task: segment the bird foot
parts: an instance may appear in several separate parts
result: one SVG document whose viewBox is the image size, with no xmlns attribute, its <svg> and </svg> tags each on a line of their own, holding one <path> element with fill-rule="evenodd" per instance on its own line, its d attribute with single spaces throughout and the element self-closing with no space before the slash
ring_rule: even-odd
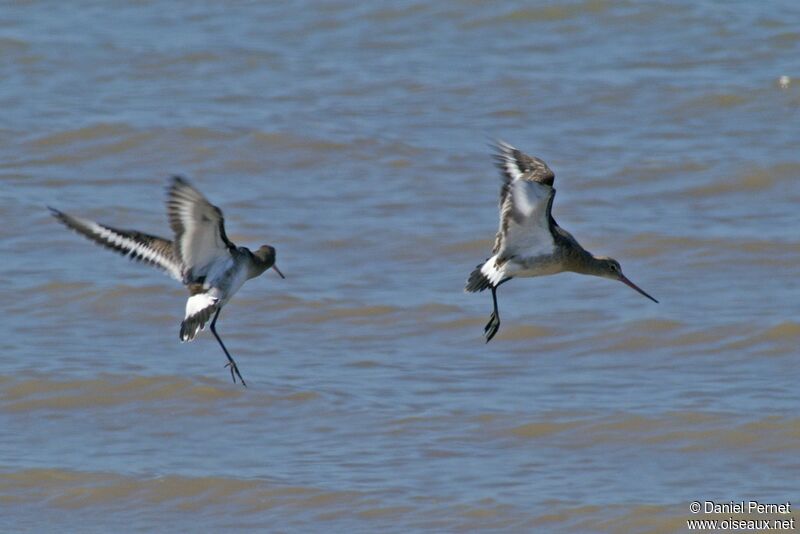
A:
<svg viewBox="0 0 800 534">
<path fill-rule="evenodd" d="M 238 369 L 238 367 L 232 359 L 225 366 L 226 368 L 230 368 L 231 376 L 234 383 L 236 383 L 236 377 L 238 377 L 245 389 L 247 386 Z"/>
<path fill-rule="evenodd" d="M 499 316 L 493 312 L 490 317 L 489 321 L 486 325 L 484 331 L 484 335 L 487 343 L 494 337 L 497 332 L 499 328 L 500 324 Z"/>
</svg>

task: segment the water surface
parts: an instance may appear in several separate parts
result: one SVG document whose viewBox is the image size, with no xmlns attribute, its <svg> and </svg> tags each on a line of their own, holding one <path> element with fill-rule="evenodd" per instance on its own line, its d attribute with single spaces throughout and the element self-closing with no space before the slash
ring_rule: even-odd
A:
<svg viewBox="0 0 800 534">
<path fill-rule="evenodd" d="M 712 4 L 600 1 L 490 4 L 452 0 L 355 6 L 344 2 L 293 2 L 282 5 L 137 2 L 8 4 L 0 12 L 0 215 L 0 310 L 4 318 L 0 347 L 0 529 L 12 531 L 209 530 L 343 531 L 684 532 L 690 500 L 799 502 L 798 346 L 800 342 L 798 82 L 779 88 L 779 75 L 800 78 L 800 17 L 793 2 Z M 233 386 L 211 335 L 183 345 L 176 339 L 186 296 L 167 276 L 121 259 L 64 230 L 47 214 L 46 204 L 118 227 L 168 235 L 162 199 L 168 175 L 183 173 L 224 210 L 229 238 L 244 245 L 274 244 L 286 281 L 270 273 L 248 283 L 224 310 L 218 326 L 250 387 Z M 573 275 L 513 281 L 499 291 L 503 324 L 488 346 L 480 336 L 491 309 L 491 297 L 461 292 L 467 275 L 489 252 L 496 225 L 499 181 L 486 142 L 500 137 L 547 161 L 556 173 L 555 217 L 590 250 L 619 259 L 627 275 L 662 302 L 657 306 L 619 283 Z"/>
</svg>

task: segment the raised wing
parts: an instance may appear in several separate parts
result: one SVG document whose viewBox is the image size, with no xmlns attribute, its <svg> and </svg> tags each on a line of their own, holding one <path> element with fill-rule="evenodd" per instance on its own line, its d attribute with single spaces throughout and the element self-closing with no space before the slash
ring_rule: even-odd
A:
<svg viewBox="0 0 800 534">
<path fill-rule="evenodd" d="M 529 156 L 509 144 L 502 141 L 498 141 L 494 147 L 497 153 L 493 156 L 502 173 L 502 178 L 505 184 L 518 179 L 532 180 L 552 187 L 554 184 L 554 174 L 544 161 L 539 158 Z"/>
<path fill-rule="evenodd" d="M 502 172 L 503 184 L 500 197 L 500 223 L 492 253 L 506 257 L 517 256 L 529 257 L 553 253 L 554 241 L 550 227 L 552 219 L 550 213 L 555 190 L 552 186 L 554 182 L 554 174 L 541 159 L 528 156 L 507 143 L 498 142 L 495 158 Z"/>
<path fill-rule="evenodd" d="M 143 262 L 158 267 L 177 280 L 182 282 L 182 270 L 180 262 L 175 252 L 172 242 L 165 239 L 136 231 L 115 229 L 89 220 L 69 215 L 53 208 L 49 208 L 53 215 L 66 226 L 94 242 L 128 257 L 133 260 Z"/>
<path fill-rule="evenodd" d="M 175 176 L 172 180 L 168 190 L 167 209 L 170 225 L 174 233 L 177 253 L 184 267 L 184 278 L 186 282 L 192 282 L 204 276 L 209 266 L 217 260 L 230 255 L 231 251 L 235 250 L 235 245 L 228 240 L 224 227 L 224 220 L 221 210 L 212 204 L 183 178 Z"/>
</svg>

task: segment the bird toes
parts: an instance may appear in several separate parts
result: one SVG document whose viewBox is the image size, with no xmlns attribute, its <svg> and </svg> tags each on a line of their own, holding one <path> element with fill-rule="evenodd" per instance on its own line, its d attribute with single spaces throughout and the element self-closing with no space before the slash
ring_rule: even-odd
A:
<svg viewBox="0 0 800 534">
<path fill-rule="evenodd" d="M 487 343 L 494 337 L 498 330 L 500 325 L 500 320 L 496 313 L 492 313 L 489 321 L 486 325 L 484 331 L 484 335 Z"/>
<path fill-rule="evenodd" d="M 240 373 L 236 364 L 232 362 L 228 362 L 224 367 L 229 367 L 232 379 L 235 384 L 236 382 L 236 376 L 239 380 L 245 388 L 247 387 L 246 383 Z"/>
</svg>

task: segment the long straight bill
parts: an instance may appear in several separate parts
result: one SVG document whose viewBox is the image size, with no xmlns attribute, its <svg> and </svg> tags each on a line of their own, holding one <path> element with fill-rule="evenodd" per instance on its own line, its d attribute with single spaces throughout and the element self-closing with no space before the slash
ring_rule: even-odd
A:
<svg viewBox="0 0 800 534">
<path fill-rule="evenodd" d="M 641 294 L 656 303 L 658 303 L 658 301 L 650 295 L 636 285 L 624 276 L 620 274 L 620 281 L 621 281 Z"/>
</svg>

